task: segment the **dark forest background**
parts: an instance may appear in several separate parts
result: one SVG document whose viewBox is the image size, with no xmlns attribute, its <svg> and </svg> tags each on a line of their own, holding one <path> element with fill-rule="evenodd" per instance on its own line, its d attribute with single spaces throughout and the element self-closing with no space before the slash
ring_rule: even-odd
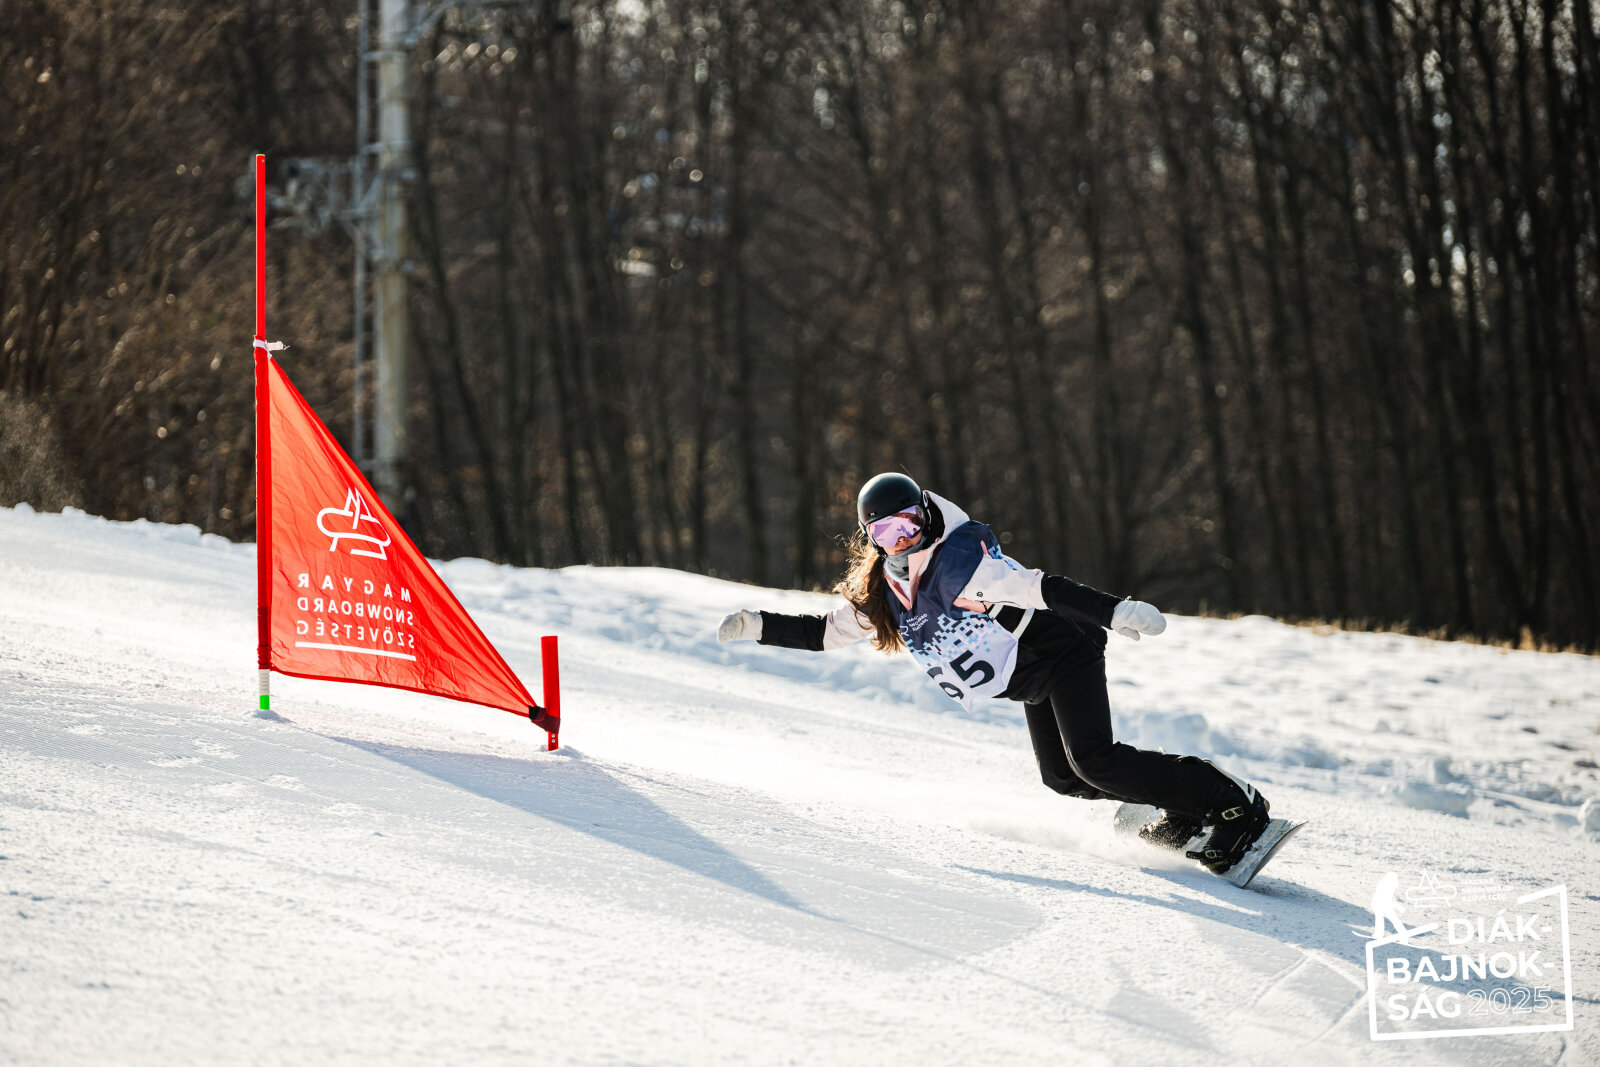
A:
<svg viewBox="0 0 1600 1067">
<path fill-rule="evenodd" d="M 900 0 L 623 0 L 521 4 L 443 17 L 416 49 L 410 528 L 425 551 L 547 566 L 584 562 L 658 564 L 781 586 L 827 586 L 839 570 L 856 488 L 868 474 L 899 467 L 995 526 L 1017 559 L 1179 611 L 1247 612 L 1600 649 L 1600 51 L 1591 4 L 1541 0 Z M 252 536 L 250 157 L 349 156 L 355 143 L 355 12 L 317 0 L 5 0 L 0 18 L 0 498 Z M 269 242 L 269 335 L 291 343 L 281 362 L 335 432 L 348 435 L 352 402 L 351 243 L 337 228 L 310 235 L 280 217 Z"/>
</svg>

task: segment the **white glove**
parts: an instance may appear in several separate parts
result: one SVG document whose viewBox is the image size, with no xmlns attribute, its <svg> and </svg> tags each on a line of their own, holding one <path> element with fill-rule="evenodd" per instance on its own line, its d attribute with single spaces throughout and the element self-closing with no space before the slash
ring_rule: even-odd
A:
<svg viewBox="0 0 1600 1067">
<path fill-rule="evenodd" d="M 725 617 L 720 624 L 718 630 L 718 640 L 722 643 L 746 640 L 759 640 L 762 634 L 763 622 L 761 615 L 757 612 L 746 610 L 741 610 Z"/>
<path fill-rule="evenodd" d="M 1167 625 L 1164 617 L 1153 605 L 1140 601 L 1126 600 L 1118 603 L 1114 611 L 1111 626 L 1116 632 L 1136 641 L 1140 639 L 1141 634 L 1158 635 L 1164 631 Z"/>
</svg>

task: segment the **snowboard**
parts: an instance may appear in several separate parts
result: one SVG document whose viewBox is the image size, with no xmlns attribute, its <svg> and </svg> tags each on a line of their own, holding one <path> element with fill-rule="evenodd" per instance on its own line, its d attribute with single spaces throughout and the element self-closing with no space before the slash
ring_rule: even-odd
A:
<svg viewBox="0 0 1600 1067">
<path fill-rule="evenodd" d="M 1306 822 L 1272 818 L 1261 836 L 1231 869 L 1219 876 L 1241 888 L 1245 888 L 1276 853 Z M 1114 828 L 1119 835 L 1136 837 L 1142 827 L 1155 821 L 1160 816 L 1160 810 L 1151 806 L 1128 803 L 1122 803 L 1114 815 Z"/>
</svg>

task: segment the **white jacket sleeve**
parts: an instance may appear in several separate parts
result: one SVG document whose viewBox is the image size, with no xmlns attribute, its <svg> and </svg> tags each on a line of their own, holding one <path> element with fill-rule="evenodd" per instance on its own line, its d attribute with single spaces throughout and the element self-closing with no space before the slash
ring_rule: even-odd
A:
<svg viewBox="0 0 1600 1067">
<path fill-rule="evenodd" d="M 824 651 L 842 647 L 871 636 L 874 632 L 871 623 L 850 604 L 846 603 L 827 615 L 824 622 L 823 647 Z"/>
<path fill-rule="evenodd" d="M 1044 575 L 1041 570 L 1024 568 L 1014 560 L 1002 555 L 998 558 L 985 554 L 961 594 L 962 598 L 986 604 L 1008 604 L 1038 610 L 1046 609 L 1041 586 Z"/>
</svg>

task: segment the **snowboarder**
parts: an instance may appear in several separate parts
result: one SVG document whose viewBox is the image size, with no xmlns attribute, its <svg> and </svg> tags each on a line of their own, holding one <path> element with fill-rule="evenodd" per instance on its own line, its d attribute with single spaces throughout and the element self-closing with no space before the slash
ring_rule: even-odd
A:
<svg viewBox="0 0 1600 1067">
<path fill-rule="evenodd" d="M 1149 603 L 1116 597 L 1060 576 L 1026 568 L 1003 553 L 990 526 L 970 519 L 956 504 L 922 489 L 907 475 L 886 472 L 869 479 L 858 495 L 858 536 L 851 539 L 849 568 L 835 589 L 847 602 L 827 615 L 789 615 L 743 609 L 721 620 L 719 641 L 755 640 L 767 645 L 826 652 L 866 638 L 886 654 L 908 649 L 933 682 L 968 709 L 975 697 L 1004 697 L 1022 702 L 1043 783 L 1061 795 L 1151 805 L 1164 814 L 1139 832 L 1151 844 L 1180 851 L 1224 877 L 1262 835 L 1269 823 L 1268 802 L 1253 786 L 1202 758 L 1139 749 L 1113 740 L 1103 654 L 1109 628 L 1134 640 L 1164 632 L 1167 620 Z"/>
</svg>

